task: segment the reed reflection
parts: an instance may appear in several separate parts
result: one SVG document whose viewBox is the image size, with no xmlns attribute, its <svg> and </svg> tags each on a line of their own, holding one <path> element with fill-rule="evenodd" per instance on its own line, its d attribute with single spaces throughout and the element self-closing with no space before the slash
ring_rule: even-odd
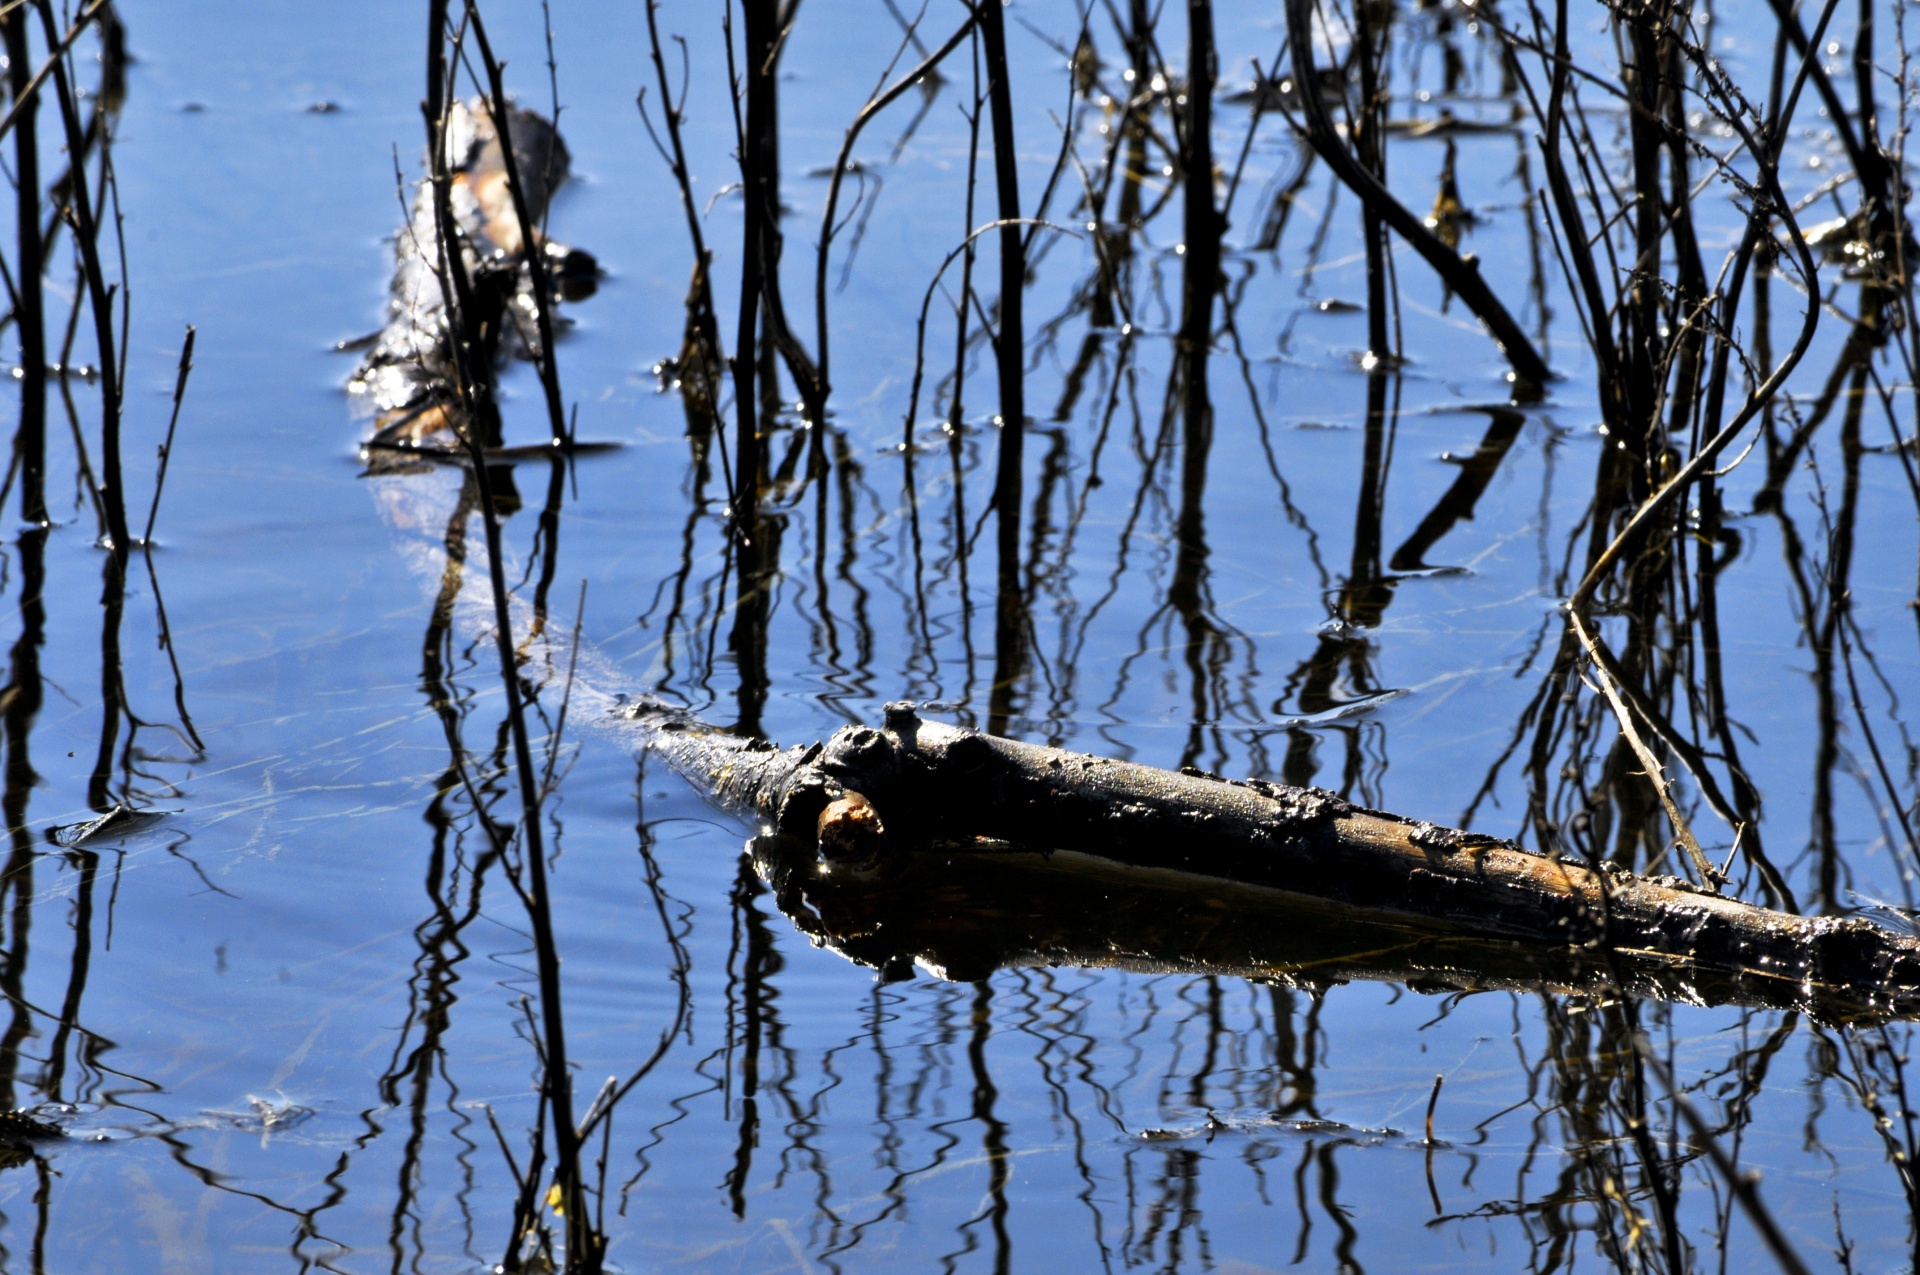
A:
<svg viewBox="0 0 1920 1275">
<path fill-rule="evenodd" d="M 1082 315 L 1089 326 L 1063 372 L 1054 418 L 1066 423 L 1082 401 L 1095 402 L 1098 428 L 1090 440 L 1064 430 L 1050 432 L 1041 463 L 1042 496 L 1032 504 L 1033 533 L 1017 586 L 1001 549 L 995 625 L 996 662 L 987 719 L 996 730 L 1016 730 L 1021 678 L 1047 678 L 1049 732 L 1071 722 L 1081 674 L 1074 668 L 1092 624 L 1129 577 L 1128 543 L 1136 525 L 1163 515 L 1175 547 L 1161 596 L 1181 619 L 1185 638 L 1178 645 L 1188 681 L 1188 740 L 1180 760 L 1193 765 L 1206 749 L 1201 740 L 1212 731 L 1214 764 L 1225 764 L 1229 753 L 1256 744 L 1223 736 L 1217 728 L 1236 700 L 1221 680 L 1233 640 L 1208 598 L 1207 476 L 1214 445 L 1214 413 L 1207 369 L 1213 335 L 1212 302 L 1219 273 L 1219 230 L 1204 223 L 1219 216 L 1207 187 L 1191 175 L 1211 172 L 1211 51 L 1207 37 L 1210 5 L 1189 5 L 1187 74 L 1175 80 L 1160 63 L 1152 18 L 1139 6 L 1115 19 L 1128 54 L 1133 91 L 1110 99 L 1107 160 L 1088 164 L 1087 206 L 1098 211 L 1116 179 L 1121 189 L 1112 231 L 1102 226 L 1090 256 L 1091 274 L 1071 290 L 1072 300 L 1061 316 Z M 1367 712 L 1393 693 L 1377 679 L 1378 630 L 1403 581 L 1447 571 L 1433 561 L 1438 544 L 1472 517 L 1502 469 L 1517 452 L 1529 416 L 1517 407 L 1488 406 L 1485 431 L 1474 450 L 1453 460 L 1459 472 L 1390 554 L 1387 488 L 1404 384 L 1391 332 L 1397 302 L 1385 253 L 1389 241 L 1386 221 L 1376 203 L 1361 199 L 1361 238 L 1368 255 L 1369 362 L 1351 552 L 1346 577 L 1330 592 L 1331 620 L 1315 651 L 1288 679 L 1274 715 L 1294 718 L 1282 774 L 1293 783 L 1309 783 L 1319 768 L 1313 752 L 1320 734 L 1333 729 L 1348 741 L 1341 788 L 1367 794 L 1377 783 L 1386 752 L 1383 738 L 1364 746 L 1366 726 L 1324 720 Z M 1777 900 L 1792 897 L 1783 878 L 1766 857 L 1754 826 L 1758 816 L 1757 792 L 1738 761 L 1719 672 L 1713 672 L 1697 693 L 1681 676 L 1692 648 L 1658 644 L 1696 624 L 1713 626 L 1714 578 L 1729 565 L 1727 557 L 1707 552 L 1687 584 L 1675 589 L 1672 568 L 1651 557 L 1636 558 L 1624 578 L 1627 638 L 1619 664 L 1636 710 L 1649 718 L 1664 755 L 1675 757 L 1713 805 L 1739 830 L 1739 858 L 1753 866 L 1758 887 Z M 1712 364 L 1708 330 L 1698 325 L 1677 329 L 1677 335 L 1656 334 L 1674 311 L 1706 300 L 1694 228 L 1682 203 L 1678 220 L 1664 227 L 1647 223 L 1644 203 L 1631 234 L 1674 237 L 1680 277 L 1668 301 L 1643 286 L 1631 292 L 1630 305 L 1616 311 L 1626 329 L 1617 339 L 1600 335 L 1603 357 L 1619 360 L 1602 368 L 1618 391 L 1608 409 L 1621 424 L 1625 451 L 1605 451 L 1596 483 L 1596 504 L 1583 523 L 1587 566 L 1592 570 L 1625 514 L 1653 493 L 1669 437 L 1678 438 L 1701 407 Z M 1535 741 L 1528 762 L 1535 828 L 1554 845 L 1563 837 L 1620 862 L 1670 864 L 1657 785 L 1638 782 L 1631 771 L 1637 760 L 1622 738 L 1610 735 L 1604 707 L 1596 698 L 1579 717 L 1568 717 L 1560 707 L 1586 653 L 1570 632 L 1552 658 L 1547 688 L 1527 709 L 1523 725 Z M 1114 414 L 1136 400 L 1131 339 L 1105 340 L 1098 330 L 1139 312 L 1158 280 L 1135 276 L 1137 233 L 1167 206 L 1184 209 L 1180 350 L 1170 362 L 1169 404 L 1178 403 L 1178 435 L 1141 429 L 1137 410 L 1131 461 L 1137 474 L 1132 505 L 1120 535 L 1118 563 L 1102 596 L 1079 597 L 1061 583 L 1071 580 L 1079 526 L 1089 499 L 1102 480 L 1101 463 Z M 1355 13 L 1345 74 L 1358 80 L 1361 107 L 1351 142 L 1363 166 L 1378 177 L 1386 172 L 1383 136 L 1410 127 L 1388 117 L 1389 106 L 1407 87 L 1393 78 L 1409 72 L 1390 50 L 1391 23 L 1376 26 L 1373 14 Z M 1622 1160 L 1570 1170 L 1575 1175 L 1638 1173 L 1655 1225 L 1645 1238 L 1630 1240 L 1632 1210 L 1601 1219 L 1602 1246 L 1616 1261 L 1652 1262 L 1676 1269 L 1689 1261 L 1677 1244 L 1671 1167 L 1642 1149 L 1635 1167 Z M 973 530 L 963 498 L 971 456 L 956 420 L 947 431 L 952 499 L 947 559 L 961 585 L 958 636 L 967 651 L 966 550 Z M 1451 98 L 1481 88 L 1451 14 L 1437 17 L 1430 39 L 1438 49 L 1436 91 Z M 1303 163 L 1276 186 L 1257 247 L 1270 252 L 1279 249 L 1291 211 L 1314 170 Z M 1683 692 L 1709 708 L 1722 753 L 1712 757 L 1686 745 L 1668 702 Z M 1022 654 L 1042 621 L 1035 609 L 1042 599 L 1069 636 L 1055 667 L 1020 672 Z M 1002 417 L 995 510 L 1003 547 L 1011 529 L 1017 541 L 1020 505 L 1007 502 L 1007 459 L 1027 429 Z M 1649 181 L 1689 184 L 1688 158 L 1674 151 L 1671 166 L 1661 167 L 1663 140 L 1648 131 L 1638 139 L 1636 161 Z M 946 374 L 953 410 L 957 410 L 972 344 L 967 327 L 973 304 L 971 276 L 964 271 L 956 311 L 960 335 L 954 366 Z M 1513 50 L 1497 30 L 1475 32 L 1496 50 L 1497 92 L 1518 103 L 1526 87 Z M 1672 38 L 1648 27 L 1639 33 L 1641 55 L 1667 79 L 1686 75 Z M 1147 151 L 1170 134 L 1177 141 L 1164 151 L 1185 177 L 1162 188 L 1156 202 L 1147 201 L 1141 175 L 1151 171 Z M 1077 92 L 1096 94 L 1104 72 L 1091 31 L 1083 28 L 1073 54 Z M 1061 536 L 1051 534 L 1049 483 L 1077 471 L 1086 476 Z M 1462 218 L 1454 133 L 1428 130 L 1447 144 L 1436 207 Z M 1273 1083 L 1288 1103 L 1310 1113 L 1314 1105 L 1311 1067 L 1292 1062 Z M 1646 1078 L 1628 1067 L 1620 1100 L 1626 1123 L 1643 1123 L 1652 1102 Z M 1608 1040 L 1580 1038 L 1563 1045 L 1567 1057 L 1587 1058 L 1614 1050 L 1640 1032 L 1630 1015 Z M 1332 1216 L 1342 1216 L 1331 1203 L 1338 1191 L 1333 1145 L 1315 1148 L 1310 1157 Z M 1543 805 L 1559 784 L 1572 784 L 1582 816 L 1546 818 Z M 1845 468 L 1834 519 L 1837 527 L 1849 526 L 1858 492 L 1856 469 Z M 1546 339 L 1546 287 L 1538 239 L 1534 237 L 1532 282 L 1543 347 Z M 989 47 L 982 57 L 986 83 L 972 117 L 977 154 L 983 104 L 992 115 L 995 54 Z M 1658 403 L 1642 395 L 1655 366 L 1668 367 L 1679 388 Z M 1548 158 L 1549 185 L 1564 214 L 1567 172 L 1557 150 Z M 1287 521 L 1312 533 L 1292 505 L 1279 465 L 1274 465 Z M 840 665 L 833 626 L 823 618 L 820 627 L 828 667 Z M 1852 632 L 1830 607 L 1823 622 L 1829 650 L 1839 634 Z M 1204 1064 L 1185 1081 L 1189 1099 L 1207 1088 L 1212 1067 Z M 917 582 L 932 580 L 920 563 L 921 540 L 916 533 L 909 543 Z M 1177 1166 L 1162 1182 L 1171 1199 L 1185 1199 Z M 997 345 L 1003 410 L 1008 399 L 1006 347 Z M 1275 1003 L 1274 1012 L 1293 1040 L 1294 1007 Z M 1354 1236 L 1344 1229 L 1337 1245 L 1341 1261 L 1352 1261 Z M 1186 109 L 1175 108 L 1162 86 L 1185 86 Z M 1207 1029 L 1204 1056 L 1211 1058 L 1222 1040 L 1217 1027 Z M 1036 327 L 1050 344 L 1063 329 L 1059 318 Z M 1715 523 L 1706 538 L 1709 545 L 1736 543 Z M 909 450 L 906 462 L 914 530 L 919 526 L 912 492 L 913 458 Z M 1711 518 L 1720 517 L 1711 481 L 1702 488 Z M 1171 489 L 1171 457 L 1176 446 L 1181 457 L 1177 493 Z M 1019 206 L 1007 204 L 1005 183 L 997 187 L 1003 219 Z M 927 585 L 916 583 L 919 613 L 927 615 Z M 1522 149 L 1519 163 L 1529 189 L 1532 158 Z M 1830 727 L 1821 770 L 1833 774 Z M 1718 660 L 1719 640 L 1707 632 L 1708 660 Z M 1007 316 L 1009 283 L 1003 282 L 998 314 Z M 1240 335 L 1229 308 L 1227 329 L 1239 350 Z M 1162 108 L 1169 128 L 1165 134 L 1150 125 Z M 1217 1003 L 1218 983 L 1204 985 L 1207 1004 Z M 1844 571 L 1846 535 L 1833 539 Z M 1674 598 L 1691 594 L 1680 615 L 1670 611 Z M 1011 619 L 1005 601 L 1018 597 L 1021 615 Z M 1253 392 L 1248 356 L 1239 353 L 1244 376 Z M 1830 907 L 1837 897 L 1831 882 L 1820 891 Z M 1662 94 L 1642 79 L 1630 91 Z M 1818 611 L 1811 589 L 1805 591 L 1808 615 Z M 1589 1082 L 1564 1079 L 1570 1095 Z M 1686 567 L 1683 545 L 1669 561 Z M 1721 780 L 1708 763 L 1728 763 Z M 1578 540 L 1568 542 L 1570 560 L 1577 560 Z M 1598 1128 L 1579 1131 L 1582 1138 L 1600 1138 Z M 923 647 L 934 631 L 921 622 Z M 1670 109 L 1671 97 L 1659 97 L 1661 113 Z M 1561 1101 L 1578 1106 L 1587 1100 L 1569 1096 Z M 1296 1045 L 1275 1046 L 1291 1058 Z M 1574 581 L 1564 578 L 1555 587 L 1564 592 Z M 1446 244 L 1458 248 L 1458 226 Z M 1153 1229 L 1154 1243 L 1172 1239 Z M 1581 138 L 1593 136 L 1580 117 Z M 1118 693 L 1104 700 L 1110 708 L 1119 702 Z M 1858 442 L 1842 442 L 1857 457 Z M 1831 691 L 1836 679 L 1831 671 L 1824 680 Z M 1120 667 L 1123 687 L 1131 662 Z M 1856 383 L 1851 401 L 1865 397 Z M 1309 261 L 1321 251 L 1317 237 Z"/>
</svg>

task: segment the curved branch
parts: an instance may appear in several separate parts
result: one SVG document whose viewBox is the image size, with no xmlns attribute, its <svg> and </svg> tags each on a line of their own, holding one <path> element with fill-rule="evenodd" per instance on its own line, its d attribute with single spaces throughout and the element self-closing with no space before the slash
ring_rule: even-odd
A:
<svg viewBox="0 0 1920 1275">
<path fill-rule="evenodd" d="M 822 384 L 828 381 L 829 359 L 826 289 L 826 278 L 830 249 L 835 232 L 835 219 L 842 182 L 848 169 L 852 149 L 864 127 L 883 110 L 918 84 L 970 34 L 977 20 L 977 11 L 970 9 L 966 19 L 949 39 L 883 92 L 869 101 L 849 126 L 834 164 L 822 219 L 820 240 L 816 254 L 815 289 L 816 347 L 819 352 L 818 369 Z"/>
<path fill-rule="evenodd" d="M 1077 238 L 1084 237 L 1077 230 L 1038 218 L 995 219 L 978 227 L 967 235 L 963 241 L 946 255 L 926 289 L 920 309 L 917 327 L 915 370 L 911 385 L 909 406 L 905 418 L 902 445 L 903 451 L 911 448 L 914 417 L 917 413 L 918 398 L 924 375 L 924 346 L 926 326 L 932 299 L 946 270 L 983 234 L 1007 227 L 1023 225 L 1051 229 Z"/>
<path fill-rule="evenodd" d="M 1287 0 L 1287 18 L 1294 73 L 1306 126 L 1307 140 L 1340 180 L 1367 206 L 1423 257 L 1488 329 L 1520 379 L 1538 388 L 1552 379 L 1549 366 L 1479 272 L 1477 258 L 1460 256 L 1449 248 L 1355 159 L 1338 135 L 1316 87 L 1318 80 L 1312 57 L 1311 0 Z"/>
</svg>

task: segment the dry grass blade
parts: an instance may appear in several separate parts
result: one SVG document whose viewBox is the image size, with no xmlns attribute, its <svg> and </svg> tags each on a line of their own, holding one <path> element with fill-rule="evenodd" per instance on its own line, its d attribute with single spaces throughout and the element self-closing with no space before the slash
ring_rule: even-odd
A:
<svg viewBox="0 0 1920 1275">
<path fill-rule="evenodd" d="M 1637 729 L 1634 718 L 1607 669 L 1595 637 L 1578 611 L 1569 609 L 1568 618 L 1591 661 L 1590 667 L 1601 691 L 1611 707 L 1622 734 L 1640 761 L 1646 778 L 1656 791 L 1673 829 L 1675 837 L 1702 882 L 1717 891 L 1726 882 L 1698 844 L 1684 815 L 1673 796 L 1662 766 Z"/>
</svg>

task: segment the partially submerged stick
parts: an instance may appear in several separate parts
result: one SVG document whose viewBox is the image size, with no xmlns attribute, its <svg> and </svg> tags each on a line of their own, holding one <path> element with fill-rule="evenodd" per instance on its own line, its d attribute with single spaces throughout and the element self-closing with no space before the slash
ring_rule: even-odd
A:
<svg viewBox="0 0 1920 1275">
<path fill-rule="evenodd" d="M 772 834 L 811 848 L 797 877 L 791 850 L 781 852 L 781 881 L 869 876 L 879 884 L 925 869 L 926 857 L 993 856 L 1060 868 L 1085 858 L 1108 884 L 1075 906 L 1088 913 L 1078 933 L 1100 933 L 1099 898 L 1109 898 L 1110 919 L 1128 914 L 1128 869 L 1153 890 L 1177 876 L 1191 895 L 1221 889 L 1298 895 L 1349 911 L 1365 911 L 1375 924 L 1412 924 L 1423 942 L 1460 943 L 1556 982 L 1601 977 L 1685 1000 L 1725 1000 L 1791 1007 L 1839 1020 L 1920 1012 L 1920 942 L 1859 919 L 1797 917 L 1704 892 L 1675 878 L 1643 876 L 1534 854 L 1499 839 L 1356 807 L 1328 791 L 1160 769 L 998 738 L 922 719 L 911 704 L 888 705 L 883 728 L 846 727 L 825 743 L 787 749 L 723 734 L 651 699 L 624 711 L 645 728 L 646 745 L 723 805 L 758 819 Z M 1288 960 L 1264 960 L 1251 950 L 1246 961 L 1177 955 L 1276 977 Z M 1531 945 L 1549 964 L 1513 959 L 1513 942 Z"/>
</svg>

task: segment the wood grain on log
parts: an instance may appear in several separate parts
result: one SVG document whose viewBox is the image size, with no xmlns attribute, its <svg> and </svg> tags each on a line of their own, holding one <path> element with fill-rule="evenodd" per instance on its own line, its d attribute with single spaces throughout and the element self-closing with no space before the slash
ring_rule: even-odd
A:
<svg viewBox="0 0 1920 1275">
<path fill-rule="evenodd" d="M 1243 930 L 1248 917 L 1294 918 L 1308 899 L 1338 928 L 1370 916 L 1390 948 L 1430 954 L 1384 961 L 1386 970 L 1450 970 L 1453 982 L 1469 981 L 1475 964 L 1494 981 L 1560 984 L 1599 977 L 1670 997 L 1796 1007 L 1828 1019 L 1869 1018 L 1920 1011 L 1920 942 L 1858 918 L 1807 918 L 1753 906 L 1685 883 L 1535 854 L 1500 839 L 1357 807 L 1330 792 L 1162 769 L 1013 741 L 922 719 L 911 704 L 888 705 L 883 728 L 845 727 L 825 743 L 790 749 L 729 737 L 651 700 L 626 711 L 647 728 L 648 746 L 724 805 L 755 816 L 785 849 L 762 857 L 790 893 L 809 880 L 792 847 L 802 846 L 815 874 L 843 883 L 849 859 L 875 866 L 833 897 L 833 907 L 859 915 L 850 898 L 886 899 L 904 915 L 930 915 L 903 903 L 899 885 L 937 861 L 975 864 L 964 890 L 949 878 L 940 889 L 966 894 L 991 876 L 1024 872 L 1031 881 L 1099 880 L 1053 928 L 1080 938 L 1036 939 L 1028 953 L 1078 953 L 1073 963 L 1097 963 L 1088 944 L 1101 928 L 1141 935 L 1131 889 L 1192 899 L 1215 893 Z M 1356 970 L 1372 967 L 1352 954 L 1285 957 L 1292 935 L 1274 934 L 1271 942 L 1246 944 L 1245 958 L 1189 951 L 1171 960 L 1274 976 L 1302 960 Z M 861 850 L 816 852 L 822 829 L 849 808 L 863 809 Z M 1002 937 L 1003 960 L 1020 963 L 1020 944 Z M 854 932 L 838 944 L 853 955 L 862 943 Z M 1151 967 L 1156 957 L 1143 947 L 1130 956 Z M 1025 867 L 982 868 L 992 858 Z"/>
</svg>

